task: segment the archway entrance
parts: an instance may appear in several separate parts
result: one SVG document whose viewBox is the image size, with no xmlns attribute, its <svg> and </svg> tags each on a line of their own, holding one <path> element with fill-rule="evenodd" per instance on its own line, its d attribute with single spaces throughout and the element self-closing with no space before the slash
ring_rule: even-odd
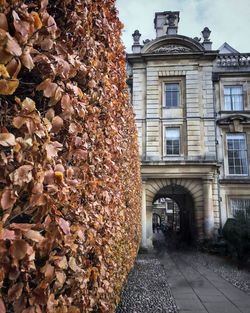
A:
<svg viewBox="0 0 250 313">
<path fill-rule="evenodd" d="M 157 214 L 161 217 L 161 223 L 160 227 L 161 231 L 167 234 L 174 234 L 178 240 L 191 244 L 196 234 L 194 218 L 194 202 L 192 196 L 186 188 L 182 186 L 178 185 L 170 185 L 168 186 L 164 187 L 157 192 L 153 200 L 153 217 Z M 154 217 L 153 220 L 153 232 L 160 225 L 155 225 Z"/>
</svg>

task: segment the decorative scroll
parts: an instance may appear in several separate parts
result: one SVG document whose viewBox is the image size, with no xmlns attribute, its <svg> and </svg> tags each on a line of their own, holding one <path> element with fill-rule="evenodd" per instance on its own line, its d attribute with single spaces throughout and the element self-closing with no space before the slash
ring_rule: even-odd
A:
<svg viewBox="0 0 250 313">
<path fill-rule="evenodd" d="M 189 52 L 193 51 L 189 48 L 184 46 L 172 45 L 165 45 L 167 46 L 163 46 L 158 48 L 151 52 L 156 53 L 182 53 Z"/>
</svg>

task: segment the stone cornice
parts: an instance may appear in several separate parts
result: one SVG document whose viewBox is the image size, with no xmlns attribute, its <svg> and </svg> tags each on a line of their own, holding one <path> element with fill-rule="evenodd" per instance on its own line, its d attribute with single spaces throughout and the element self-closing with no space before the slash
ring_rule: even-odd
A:
<svg viewBox="0 0 250 313">
<path fill-rule="evenodd" d="M 202 52 L 189 52 L 181 53 L 169 54 L 165 53 L 157 54 L 151 53 L 127 54 L 127 60 L 130 64 L 137 63 L 146 63 L 147 61 L 164 60 L 189 59 L 206 60 L 213 61 L 216 57 L 217 55 L 217 51 L 208 52 L 204 51 Z"/>
<path fill-rule="evenodd" d="M 184 164 L 180 164 L 165 162 L 143 162 L 141 165 L 141 171 L 142 179 L 171 178 L 181 178 L 202 179 L 211 179 L 211 175 L 213 176 L 217 171 L 221 164 L 214 162 L 209 162 L 205 163 L 205 162 L 200 163 L 196 161 L 197 162 L 189 162 Z"/>
</svg>

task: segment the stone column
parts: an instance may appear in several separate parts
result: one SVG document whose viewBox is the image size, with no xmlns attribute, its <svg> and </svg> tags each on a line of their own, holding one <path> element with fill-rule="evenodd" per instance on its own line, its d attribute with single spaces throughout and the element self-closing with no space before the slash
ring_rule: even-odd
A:
<svg viewBox="0 0 250 313">
<path fill-rule="evenodd" d="M 142 233 L 141 246 L 145 248 L 147 248 L 147 225 L 146 206 L 146 181 L 143 181 L 142 184 L 142 200 L 141 217 L 141 221 Z"/>
<path fill-rule="evenodd" d="M 204 206 L 204 228 L 205 238 L 208 239 L 213 237 L 214 225 L 214 221 L 213 202 L 212 183 L 212 177 L 208 177 L 203 180 L 203 184 Z"/>
</svg>

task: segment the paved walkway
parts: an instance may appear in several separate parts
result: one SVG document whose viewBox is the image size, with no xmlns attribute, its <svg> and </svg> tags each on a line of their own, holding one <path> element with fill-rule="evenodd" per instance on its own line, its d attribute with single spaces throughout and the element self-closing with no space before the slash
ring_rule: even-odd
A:
<svg viewBox="0 0 250 313">
<path fill-rule="evenodd" d="M 201 265 L 196 265 L 188 264 L 185 260 L 185 254 L 178 252 L 169 253 L 159 245 L 158 256 L 159 260 L 166 270 L 167 280 L 169 284 L 172 294 L 181 313 L 203 313 L 207 312 L 212 313 L 250 313 L 250 296 L 237 288 L 212 271 Z M 158 243 L 164 240 L 162 234 L 156 234 Z"/>
</svg>

